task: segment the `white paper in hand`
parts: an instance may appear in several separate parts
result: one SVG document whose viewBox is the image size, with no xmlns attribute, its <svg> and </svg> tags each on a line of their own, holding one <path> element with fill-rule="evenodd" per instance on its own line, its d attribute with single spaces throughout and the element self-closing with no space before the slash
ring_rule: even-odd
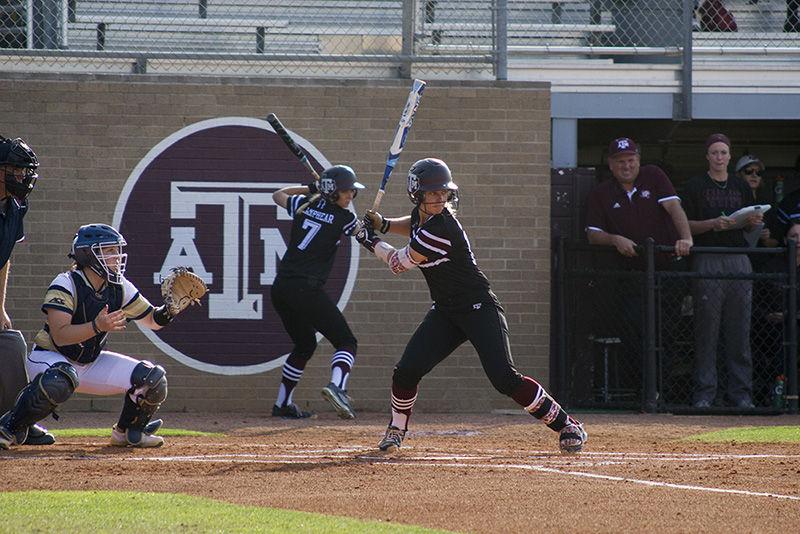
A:
<svg viewBox="0 0 800 534">
<path fill-rule="evenodd" d="M 749 216 L 757 211 L 764 213 L 770 209 L 771 205 L 755 205 L 742 208 L 727 216 L 735 220 L 736 224 L 732 229 L 739 229 L 744 227 Z"/>
</svg>

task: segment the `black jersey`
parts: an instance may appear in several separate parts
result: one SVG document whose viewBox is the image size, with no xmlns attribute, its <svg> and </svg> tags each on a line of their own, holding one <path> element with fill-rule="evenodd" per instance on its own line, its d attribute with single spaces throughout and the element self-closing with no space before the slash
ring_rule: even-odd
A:
<svg viewBox="0 0 800 534">
<path fill-rule="evenodd" d="M 288 278 L 307 278 L 324 284 L 329 276 L 341 235 L 350 236 L 356 227 L 357 218 L 354 213 L 322 198 L 311 205 L 298 216 L 297 211 L 309 198 L 305 195 L 295 195 L 288 198 L 286 210 L 293 219 L 290 242 L 278 268 L 278 276 Z"/>
<path fill-rule="evenodd" d="M 411 234 L 410 247 L 428 259 L 419 266 L 427 282 L 432 299 L 437 306 L 447 308 L 461 308 L 481 302 L 497 301 L 490 289 L 489 281 L 478 267 L 467 236 L 462 226 L 446 207 L 441 213 L 431 217 L 421 225 L 417 207 L 411 213 Z"/>
</svg>

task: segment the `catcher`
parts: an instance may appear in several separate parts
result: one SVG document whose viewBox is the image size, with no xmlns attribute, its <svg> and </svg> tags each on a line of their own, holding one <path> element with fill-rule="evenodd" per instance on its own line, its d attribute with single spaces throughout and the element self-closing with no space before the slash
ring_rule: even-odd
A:
<svg viewBox="0 0 800 534">
<path fill-rule="evenodd" d="M 20 392 L 13 408 L 0 418 L 0 448 L 8 449 L 11 445 L 24 443 L 30 426 L 51 414 L 76 391 L 96 395 L 124 394 L 123 408 L 118 421 L 112 428 L 111 445 L 124 447 L 157 447 L 163 444 L 163 438 L 154 434 L 162 424 L 161 419 L 150 420 L 168 394 L 164 367 L 105 350 L 109 334 L 125 330 L 127 321 L 135 321 L 155 331 L 167 325 L 188 305 L 198 302 L 207 290 L 202 280 L 185 268 L 177 268 L 161 285 L 166 304 L 156 308 L 124 276 L 127 254 L 123 252 L 126 242 L 117 230 L 105 224 L 90 224 L 79 227 L 68 256 L 75 261 L 71 269 L 56 276 L 47 290 L 42 309 L 47 316 L 44 328 L 34 337 L 34 346 L 26 361 L 28 376 L 34 377 Z"/>
</svg>

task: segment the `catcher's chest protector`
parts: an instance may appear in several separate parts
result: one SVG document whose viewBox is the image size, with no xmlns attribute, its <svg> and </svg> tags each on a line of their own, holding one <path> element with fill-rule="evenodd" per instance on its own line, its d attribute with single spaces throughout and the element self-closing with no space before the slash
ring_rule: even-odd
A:
<svg viewBox="0 0 800 534">
<path fill-rule="evenodd" d="M 24 364 L 27 353 L 27 347 L 21 332 L 14 330 L 2 330 L 0 334 L 0 415 L 11 409 L 20 390 L 28 383 L 28 379 Z"/>
<path fill-rule="evenodd" d="M 107 283 L 101 292 L 97 293 L 82 277 L 78 272 L 74 271 L 70 274 L 77 292 L 74 296 L 76 305 L 72 319 L 71 324 L 81 324 L 92 321 L 107 304 L 109 313 L 118 310 L 122 307 L 123 290 L 121 285 Z M 78 363 L 85 364 L 95 360 L 105 345 L 108 333 L 104 332 L 83 342 L 58 348 L 59 352 L 68 358 Z"/>
</svg>

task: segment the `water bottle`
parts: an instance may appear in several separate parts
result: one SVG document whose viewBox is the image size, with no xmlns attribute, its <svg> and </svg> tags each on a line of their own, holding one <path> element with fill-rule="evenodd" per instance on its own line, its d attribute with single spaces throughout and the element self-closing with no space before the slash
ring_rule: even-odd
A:
<svg viewBox="0 0 800 534">
<path fill-rule="evenodd" d="M 784 177 L 781 175 L 777 175 L 774 188 L 775 203 L 779 203 L 783 200 L 784 192 Z"/>
<path fill-rule="evenodd" d="M 772 404 L 773 408 L 781 410 L 784 409 L 785 396 L 784 393 L 785 377 L 782 375 L 777 375 L 772 390 Z"/>
</svg>

